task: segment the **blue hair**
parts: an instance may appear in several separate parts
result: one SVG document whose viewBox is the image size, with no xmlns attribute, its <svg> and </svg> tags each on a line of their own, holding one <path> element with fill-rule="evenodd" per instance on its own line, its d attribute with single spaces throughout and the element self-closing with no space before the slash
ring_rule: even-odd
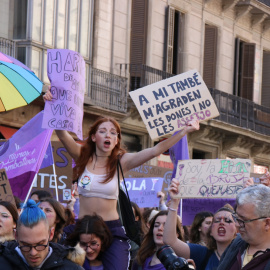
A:
<svg viewBox="0 0 270 270">
<path fill-rule="evenodd" d="M 20 216 L 18 221 L 17 228 L 21 226 L 22 225 L 26 227 L 30 227 L 31 228 L 38 224 L 41 221 L 45 221 L 47 224 L 47 219 L 45 214 L 43 210 L 40 209 L 34 200 L 30 199 L 29 199 L 23 208 L 23 210 Z"/>
</svg>

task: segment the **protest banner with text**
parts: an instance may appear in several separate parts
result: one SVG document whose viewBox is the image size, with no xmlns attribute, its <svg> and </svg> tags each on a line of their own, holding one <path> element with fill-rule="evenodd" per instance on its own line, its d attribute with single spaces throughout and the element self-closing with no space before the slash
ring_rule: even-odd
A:
<svg viewBox="0 0 270 270">
<path fill-rule="evenodd" d="M 174 197 L 185 198 L 235 198 L 239 191 L 243 189 L 244 182 L 250 178 L 251 161 L 247 159 L 207 159 L 203 160 L 184 160 L 178 162 L 176 174 L 175 178 L 179 179 L 180 184 L 179 189 L 179 194 Z"/>
<path fill-rule="evenodd" d="M 79 139 L 83 139 L 82 125 L 83 117 L 83 110 L 85 86 L 85 63 L 83 57 L 77 52 L 65 49 L 49 49 L 47 59 L 47 69 L 48 77 L 51 83 L 52 101 L 47 101 L 45 105 L 45 112 L 42 124 L 43 128 L 66 130 L 70 131 L 76 134 Z"/>
<path fill-rule="evenodd" d="M 194 119 L 201 121 L 210 119 L 219 116 L 218 110 L 208 89 L 199 73 L 195 70 L 192 70 L 161 81 L 136 90 L 129 93 L 138 110 L 151 138 L 154 139 L 173 133 L 184 128 L 188 122 Z"/>
<path fill-rule="evenodd" d="M 7 175 L 5 169 L 1 169 L 0 172 L 0 201 L 7 201 L 11 203 L 15 206 L 17 206 L 16 205 L 11 188 Z"/>
</svg>

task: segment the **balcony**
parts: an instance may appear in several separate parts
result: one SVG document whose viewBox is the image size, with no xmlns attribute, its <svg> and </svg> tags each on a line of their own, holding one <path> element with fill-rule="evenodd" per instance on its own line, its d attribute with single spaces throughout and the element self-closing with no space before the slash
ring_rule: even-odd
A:
<svg viewBox="0 0 270 270">
<path fill-rule="evenodd" d="M 215 89 L 209 89 L 212 96 L 221 115 L 215 119 L 222 121 L 226 123 L 238 126 L 247 129 L 251 130 L 264 135 L 270 135 L 270 108 L 259 105 L 249 100 L 223 92 L 219 90 Z M 126 64 L 120 64 L 120 75 L 131 78 L 129 80 L 129 92 L 137 89 L 170 77 L 175 75 L 166 72 L 149 67 L 144 65 Z"/>
<path fill-rule="evenodd" d="M 16 50 L 16 42 L 12 40 L 6 39 L 2 37 L 0 37 L 0 52 L 4 53 L 11 56 L 15 58 Z"/>
<path fill-rule="evenodd" d="M 91 67 L 89 75 L 89 86 L 86 94 L 85 103 L 92 105 L 100 106 L 100 107 L 119 112 L 126 113 L 127 111 L 127 78 L 119 76 L 97 69 Z"/>
</svg>

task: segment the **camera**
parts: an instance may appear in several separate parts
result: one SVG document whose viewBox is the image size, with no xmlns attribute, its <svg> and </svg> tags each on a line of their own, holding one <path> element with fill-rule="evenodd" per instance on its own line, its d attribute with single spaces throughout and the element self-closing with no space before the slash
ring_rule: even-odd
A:
<svg viewBox="0 0 270 270">
<path fill-rule="evenodd" d="M 195 269 L 193 265 L 188 263 L 187 260 L 181 257 L 178 257 L 174 252 L 172 248 L 168 245 L 165 245 L 158 249 L 157 254 L 158 259 L 159 259 L 164 266 L 166 270 L 177 270 L 181 269 L 182 270 L 186 270 Z"/>
</svg>

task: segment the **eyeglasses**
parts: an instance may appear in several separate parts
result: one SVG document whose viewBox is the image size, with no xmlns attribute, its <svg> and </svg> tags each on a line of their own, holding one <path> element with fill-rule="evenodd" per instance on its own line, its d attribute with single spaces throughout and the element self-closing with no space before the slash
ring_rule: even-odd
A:
<svg viewBox="0 0 270 270">
<path fill-rule="evenodd" d="M 262 219 L 266 219 L 268 217 L 261 217 L 253 219 L 247 220 L 243 220 L 238 218 L 236 214 L 235 214 L 233 215 L 232 215 L 234 220 L 235 220 L 236 223 L 238 223 L 240 228 L 245 228 L 245 224 L 247 223 L 251 223 L 250 222 Z"/>
<path fill-rule="evenodd" d="M 96 249 L 100 246 L 97 242 L 89 243 L 89 244 L 84 242 L 80 242 L 80 246 L 84 249 L 87 250 L 88 246 L 89 247 L 94 250 L 95 249 Z"/>
<path fill-rule="evenodd" d="M 118 134 L 116 130 L 107 131 L 106 129 L 98 129 L 97 131 L 100 135 L 104 136 L 108 136 L 106 135 L 109 134 L 113 137 L 117 137 L 119 133 Z"/>
<path fill-rule="evenodd" d="M 233 220 L 228 217 L 217 217 L 213 219 L 213 223 L 220 223 L 223 219 L 225 223 L 230 223 L 228 224 L 233 223 Z"/>
<path fill-rule="evenodd" d="M 37 251 L 42 251 L 46 249 L 49 244 L 49 240 L 48 243 L 45 245 L 36 245 L 34 246 L 32 245 L 18 246 L 22 251 L 26 252 L 30 252 L 32 249 L 33 248 Z"/>
<path fill-rule="evenodd" d="M 0 212 L 0 216 L 3 218 L 8 218 L 12 216 L 5 212 Z"/>
</svg>

